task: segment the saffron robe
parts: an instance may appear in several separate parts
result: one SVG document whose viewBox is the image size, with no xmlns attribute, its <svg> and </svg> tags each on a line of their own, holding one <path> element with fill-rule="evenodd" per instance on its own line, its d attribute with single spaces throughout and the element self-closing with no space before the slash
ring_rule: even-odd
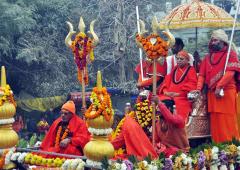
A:
<svg viewBox="0 0 240 170">
<path fill-rule="evenodd" d="M 210 126 L 211 134 L 213 141 L 218 143 L 221 142 L 230 141 L 234 138 L 239 139 L 239 133 L 237 123 L 237 89 L 235 76 L 240 73 L 240 64 L 238 60 L 237 55 L 232 49 L 230 55 L 226 69 L 226 74 L 223 76 L 223 72 L 225 65 L 227 55 L 227 51 L 228 47 L 226 45 L 222 50 L 217 52 L 213 52 L 205 56 L 205 57 L 201 65 L 198 82 L 197 89 L 201 90 L 204 82 L 207 86 L 208 90 L 208 112 L 210 112 Z M 216 88 L 224 88 L 224 96 L 220 98 L 215 97 L 215 92 Z"/>
<path fill-rule="evenodd" d="M 192 103 L 188 100 L 187 95 L 190 91 L 195 90 L 197 85 L 197 75 L 195 70 L 192 66 L 188 65 L 181 69 L 177 65 L 174 69 L 170 74 L 166 76 L 161 88 L 159 96 L 160 96 L 160 100 L 173 99 L 175 103 L 176 107 L 177 114 L 181 115 L 184 119 L 186 121 L 190 112 L 192 111 Z M 167 96 L 164 95 L 164 92 L 174 92 L 179 93 L 179 96 L 171 98 Z"/>
<path fill-rule="evenodd" d="M 185 128 L 185 122 L 184 118 L 180 115 L 171 113 L 166 106 L 162 103 L 161 102 L 158 106 L 158 111 L 159 111 L 162 118 L 156 122 L 155 141 L 160 148 L 159 148 L 161 152 L 164 152 L 166 156 L 174 155 L 176 152 L 180 150 L 185 152 L 189 150 L 190 147 L 187 135 Z M 161 127 L 165 127 L 164 129 Z"/>
<path fill-rule="evenodd" d="M 126 116 L 125 120 L 122 126 L 120 134 L 111 142 L 113 145 L 115 150 L 125 147 L 126 149 L 127 155 L 132 155 L 136 156 L 140 159 L 142 159 L 148 156 L 149 155 L 151 155 L 152 158 L 157 158 L 157 154 L 154 149 L 154 148 L 149 139 L 146 135 L 141 127 L 134 119 L 129 116 Z"/>
<path fill-rule="evenodd" d="M 66 148 L 56 147 L 55 146 L 56 137 L 58 128 L 60 123 L 61 123 L 62 119 L 61 117 L 54 121 L 46 135 L 41 144 L 40 149 L 44 151 L 60 153 L 66 154 L 79 155 L 83 155 L 83 153 L 82 151 L 86 143 L 90 141 L 90 134 L 84 121 L 76 115 L 74 114 L 70 121 L 68 126 L 69 128 L 69 133 L 73 134 L 72 135 L 71 138 L 71 142 L 68 144 Z"/>
<path fill-rule="evenodd" d="M 143 72 L 143 77 L 147 79 L 143 80 L 142 81 L 141 70 L 141 65 L 139 64 L 136 66 L 135 71 L 139 75 L 138 78 L 138 83 L 142 85 L 140 86 L 143 87 L 145 89 L 152 90 L 153 78 L 153 63 L 150 63 L 146 61 L 144 61 L 142 62 Z M 163 64 L 161 64 L 158 62 L 156 63 L 157 81 L 157 86 L 158 86 L 162 83 L 163 79 L 166 74 L 167 68 L 167 64 L 165 60 L 165 58 Z"/>
</svg>

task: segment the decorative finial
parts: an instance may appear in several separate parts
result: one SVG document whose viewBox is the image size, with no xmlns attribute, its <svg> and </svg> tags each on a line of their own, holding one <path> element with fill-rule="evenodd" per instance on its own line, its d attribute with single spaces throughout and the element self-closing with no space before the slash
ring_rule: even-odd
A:
<svg viewBox="0 0 240 170">
<path fill-rule="evenodd" d="M 6 87 L 7 83 L 6 85 L 6 73 L 5 68 L 3 65 L 1 68 L 1 86 L 2 88 Z"/>
<path fill-rule="evenodd" d="M 97 86 L 98 90 L 101 90 L 102 88 L 102 80 L 101 71 L 98 71 L 97 74 Z"/>
<path fill-rule="evenodd" d="M 152 32 L 155 34 L 157 34 L 158 28 L 158 23 L 157 18 L 158 17 L 154 16 L 152 22 L 152 26 L 151 24 L 152 28 Z"/>
<path fill-rule="evenodd" d="M 79 31 L 85 33 L 85 27 L 86 27 L 82 17 L 80 17 L 80 19 L 78 27 Z"/>
</svg>

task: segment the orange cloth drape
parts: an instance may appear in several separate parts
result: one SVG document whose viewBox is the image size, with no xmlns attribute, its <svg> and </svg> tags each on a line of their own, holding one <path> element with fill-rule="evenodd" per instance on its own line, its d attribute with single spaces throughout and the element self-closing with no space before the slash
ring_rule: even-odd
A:
<svg viewBox="0 0 240 170">
<path fill-rule="evenodd" d="M 123 147 L 124 145 L 126 148 L 127 155 L 132 155 L 136 156 L 140 159 L 142 159 L 150 155 L 153 157 L 151 158 L 157 158 L 157 154 L 154 149 L 153 146 L 141 127 L 140 126 L 134 119 L 129 116 L 126 116 L 125 120 L 122 126 L 122 129 L 120 133 L 112 142 L 114 149 L 118 149 Z"/>
<path fill-rule="evenodd" d="M 240 135 L 240 93 L 238 93 L 237 96 L 237 119 L 238 123 L 239 137 Z"/>
<path fill-rule="evenodd" d="M 236 98 L 237 92 L 236 94 L 236 89 L 229 89 L 224 91 L 224 97 L 222 98 L 216 98 L 216 97 L 213 91 L 208 92 L 208 110 L 210 113 L 210 128 L 213 141 L 218 143 L 227 141 L 231 141 L 234 138 L 239 139 L 239 135 L 237 119 L 237 103 Z"/>
</svg>

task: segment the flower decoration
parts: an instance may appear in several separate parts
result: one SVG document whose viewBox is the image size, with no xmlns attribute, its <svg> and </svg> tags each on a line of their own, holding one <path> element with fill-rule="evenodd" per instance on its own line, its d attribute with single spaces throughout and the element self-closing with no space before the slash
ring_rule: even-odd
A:
<svg viewBox="0 0 240 170">
<path fill-rule="evenodd" d="M 55 147 L 57 147 L 58 149 L 60 142 L 61 141 L 67 138 L 67 137 L 69 133 L 69 127 L 68 127 L 64 130 L 63 135 L 62 132 L 62 128 L 63 130 L 62 126 L 59 126 L 57 132 L 55 143 Z M 62 136 L 60 135 L 62 134 Z"/>
<path fill-rule="evenodd" d="M 152 34 L 148 36 L 145 38 L 143 37 L 139 34 L 137 34 L 136 37 L 137 42 L 141 45 L 143 49 L 146 53 L 148 58 L 152 59 L 156 59 L 162 56 L 166 57 L 168 54 L 168 47 L 167 42 L 163 40 L 160 36 L 156 34 Z M 151 40 L 156 42 L 153 44 L 151 41 Z"/>
<path fill-rule="evenodd" d="M 76 35 L 74 40 L 72 41 L 71 39 L 73 35 L 73 34 L 77 33 L 73 30 L 73 25 L 69 22 L 67 22 L 67 23 L 69 27 L 69 32 L 65 39 L 65 44 L 70 48 L 71 48 L 74 55 L 74 59 L 78 69 L 78 78 L 80 83 L 82 83 L 83 80 L 85 84 L 88 84 L 88 77 L 87 68 L 87 64 L 92 62 L 94 61 L 94 57 L 93 48 L 97 45 L 99 40 L 97 36 L 94 31 L 94 25 L 95 21 L 92 21 L 90 25 L 90 29 L 89 33 L 91 34 L 93 38 L 91 38 L 85 34 L 85 24 L 82 17 L 80 17 L 79 27 L 78 27 L 80 32 Z"/>
<path fill-rule="evenodd" d="M 109 95 L 106 88 L 104 87 L 100 89 L 99 89 L 96 87 L 94 87 L 92 92 L 90 98 L 92 102 L 92 103 L 85 113 L 85 117 L 88 119 L 92 119 L 96 118 L 101 115 L 103 115 L 105 119 L 105 120 L 110 121 L 114 113 L 113 109 L 112 108 L 112 103 Z M 94 111 L 96 112 L 93 112 Z"/>
<path fill-rule="evenodd" d="M 148 135 L 152 134 L 151 133 L 151 129 L 152 115 L 152 107 L 148 100 L 144 100 L 143 102 L 140 102 L 136 104 L 136 117 L 137 121 L 141 126 L 147 134 Z"/>
<path fill-rule="evenodd" d="M 37 128 L 39 132 L 46 132 L 44 131 L 48 130 L 49 126 L 48 122 L 46 120 L 42 120 L 37 123 Z"/>
<path fill-rule="evenodd" d="M 9 85 L 4 86 L 6 87 L 0 87 L 0 105 L 1 107 L 4 103 L 5 102 L 7 101 L 13 103 L 15 106 L 16 108 L 16 103 L 13 96 L 13 93 Z"/>
</svg>

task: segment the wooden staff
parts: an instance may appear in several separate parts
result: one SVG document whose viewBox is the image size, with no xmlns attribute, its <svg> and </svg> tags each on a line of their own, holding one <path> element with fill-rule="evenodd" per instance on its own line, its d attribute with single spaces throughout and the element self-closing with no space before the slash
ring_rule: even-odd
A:
<svg viewBox="0 0 240 170">
<path fill-rule="evenodd" d="M 81 70 L 82 80 L 81 87 L 82 85 L 82 108 L 81 108 L 84 113 L 86 109 L 86 104 L 85 89 L 85 84 L 84 77 L 85 67 L 84 70 Z"/>
<path fill-rule="evenodd" d="M 155 123 L 156 119 L 156 103 L 154 102 L 152 102 L 152 143 L 155 148 L 155 130 L 156 124 L 155 126 L 156 121 Z M 157 83 L 156 70 L 156 63 L 157 61 L 156 60 L 158 59 L 154 59 L 153 62 L 153 96 L 156 96 L 156 87 Z"/>
</svg>

